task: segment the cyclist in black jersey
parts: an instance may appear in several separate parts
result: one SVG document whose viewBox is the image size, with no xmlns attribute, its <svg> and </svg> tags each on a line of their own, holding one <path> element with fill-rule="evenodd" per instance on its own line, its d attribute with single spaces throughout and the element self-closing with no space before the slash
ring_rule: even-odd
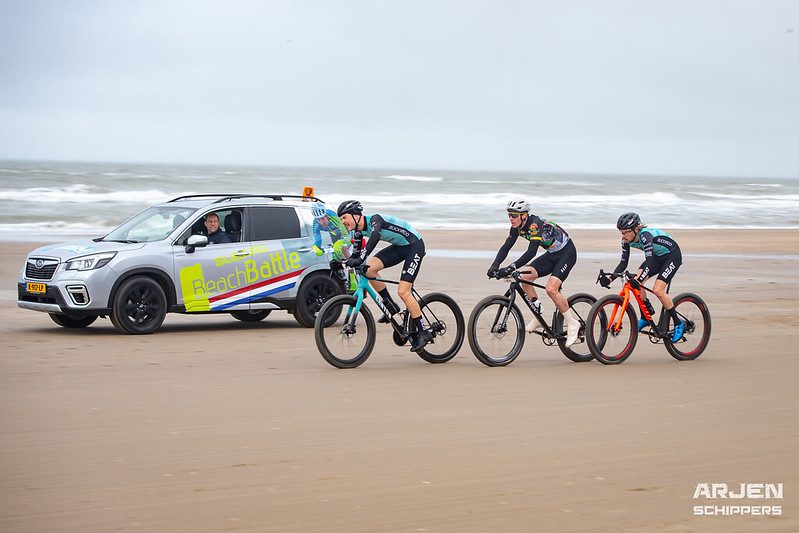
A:
<svg viewBox="0 0 799 533">
<path fill-rule="evenodd" d="M 566 347 L 575 343 L 578 337 L 580 324 L 569 305 L 567 299 L 560 291 L 561 286 L 568 276 L 577 259 L 577 251 L 567 232 L 553 222 L 542 219 L 530 213 L 530 203 L 521 197 L 510 201 L 506 206 L 511 226 L 509 235 L 497 254 L 495 259 L 486 274 L 490 277 L 506 277 L 535 257 L 539 246 L 544 248 L 546 252 L 531 262 L 532 274 L 521 275 L 522 279 L 532 282 L 539 277 L 550 275 L 546 288 L 547 293 L 559 311 L 563 314 L 567 328 Z M 519 236 L 529 241 L 528 248 L 516 261 L 500 270 L 499 265 L 507 256 Z M 523 289 L 540 314 L 541 308 L 535 289 L 532 285 L 523 285 Z M 544 329 L 535 316 L 527 326 L 528 333 Z"/>
<path fill-rule="evenodd" d="M 621 261 L 613 272 L 620 273 L 627 269 L 631 247 L 643 250 L 645 257 L 644 262 L 640 264 L 634 284 L 641 283 L 653 275 L 657 276 L 652 290 L 661 302 L 664 308 L 670 315 L 675 325 L 672 341 L 677 342 L 682 336 L 684 332 L 684 324 L 677 314 L 672 300 L 667 291 L 668 286 L 682 263 L 681 251 L 676 241 L 667 232 L 654 228 L 650 228 L 642 224 L 640 217 L 637 213 L 632 212 L 621 215 L 617 221 L 617 229 L 621 232 L 622 244 L 622 252 Z M 638 324 L 639 330 L 647 326 L 648 322 L 641 317 Z M 639 289 L 639 294 L 651 310 L 651 306 L 642 290 Z"/>
<path fill-rule="evenodd" d="M 420 233 L 404 220 L 388 215 L 364 215 L 362 204 L 358 201 L 351 200 L 343 202 L 339 207 L 337 214 L 350 232 L 360 232 L 369 239 L 360 254 L 353 254 L 347 261 L 347 266 L 358 266 L 362 264 L 380 241 L 389 242 L 389 246 L 381 250 L 370 259 L 368 273 L 369 277 L 379 277 L 381 269 L 404 263 L 397 293 L 405 304 L 416 330 L 411 347 L 411 351 L 418 352 L 432 339 L 432 333 L 424 327 L 420 306 L 412 294 L 411 289 L 419 273 L 422 260 L 425 254 L 425 245 Z M 383 303 L 392 315 L 401 310 L 392 299 L 384 282 L 370 280 L 370 284 L 381 296 Z M 383 316 L 379 322 L 387 322 Z"/>
</svg>

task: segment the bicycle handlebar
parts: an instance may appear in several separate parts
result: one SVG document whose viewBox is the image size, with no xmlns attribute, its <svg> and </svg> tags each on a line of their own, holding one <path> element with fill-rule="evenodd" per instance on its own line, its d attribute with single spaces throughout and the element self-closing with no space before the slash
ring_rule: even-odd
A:
<svg viewBox="0 0 799 533">
<path fill-rule="evenodd" d="M 335 260 L 331 260 L 329 264 L 330 268 L 334 271 L 341 270 L 355 270 L 361 275 L 370 279 L 376 279 L 366 276 L 366 272 L 370 267 L 368 264 L 364 263 L 355 267 L 347 266 L 345 261 Z"/>
<path fill-rule="evenodd" d="M 624 278 L 625 282 L 629 282 L 634 289 L 639 289 L 644 285 L 638 280 L 636 276 L 628 271 L 620 272 L 606 272 L 602 269 L 600 269 L 596 282 L 598 284 L 602 285 L 606 288 L 609 288 L 610 283 L 613 279 Z M 607 281 L 607 284 L 603 284 L 602 281 Z"/>
<path fill-rule="evenodd" d="M 506 279 L 511 278 L 518 279 L 521 275 L 530 274 L 533 272 L 531 271 L 525 271 L 517 270 L 513 272 L 508 276 L 502 277 L 498 276 L 498 272 L 493 272 L 488 278 L 501 279 Z"/>
</svg>

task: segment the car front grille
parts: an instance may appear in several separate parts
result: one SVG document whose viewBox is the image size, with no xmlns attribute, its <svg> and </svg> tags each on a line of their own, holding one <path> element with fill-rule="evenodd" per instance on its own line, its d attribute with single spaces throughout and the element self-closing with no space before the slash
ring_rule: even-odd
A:
<svg viewBox="0 0 799 533">
<path fill-rule="evenodd" d="M 27 279 L 47 280 L 51 280 L 59 264 L 57 260 L 30 258 L 26 264 L 26 271 L 25 275 Z"/>
</svg>

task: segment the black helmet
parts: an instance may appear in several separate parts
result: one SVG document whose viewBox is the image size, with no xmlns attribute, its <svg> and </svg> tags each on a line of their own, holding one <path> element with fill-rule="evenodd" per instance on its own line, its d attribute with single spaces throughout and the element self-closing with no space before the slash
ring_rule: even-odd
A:
<svg viewBox="0 0 799 533">
<path fill-rule="evenodd" d="M 341 203 L 337 210 L 337 214 L 339 217 L 346 213 L 353 214 L 362 214 L 363 207 L 360 201 L 354 200 L 349 200 Z"/>
<path fill-rule="evenodd" d="M 638 214 L 633 212 L 629 212 L 622 215 L 618 218 L 617 223 L 617 229 L 621 230 L 624 229 L 634 229 L 641 225 L 641 220 Z"/>
</svg>

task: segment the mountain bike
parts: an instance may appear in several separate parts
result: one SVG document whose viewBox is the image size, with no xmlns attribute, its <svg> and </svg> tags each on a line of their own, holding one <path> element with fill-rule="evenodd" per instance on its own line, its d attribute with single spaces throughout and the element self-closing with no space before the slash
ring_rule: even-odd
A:
<svg viewBox="0 0 799 533">
<path fill-rule="evenodd" d="M 405 346 L 416 332 L 415 323 L 411 320 L 407 309 L 392 316 L 370 284 L 370 279 L 392 284 L 400 283 L 396 281 L 366 276 L 368 265 L 362 265 L 357 270 L 358 284 L 354 294 L 341 295 L 328 300 L 319 311 L 315 324 L 315 338 L 318 349 L 327 362 L 336 368 L 354 368 L 364 363 L 373 351 L 376 339 L 376 325 L 371 311 L 365 304 L 367 296 L 372 299 L 382 313 L 383 317 L 393 328 L 393 341 L 399 346 Z M 443 363 L 452 359 L 462 346 L 464 338 L 464 317 L 457 303 L 450 297 L 442 293 L 436 292 L 421 296 L 412 287 L 412 295 L 419 303 L 424 323 L 434 337 L 417 355 L 429 363 Z"/>
<path fill-rule="evenodd" d="M 653 293 L 650 289 L 635 281 L 635 275 L 628 272 L 618 273 L 606 273 L 601 269 L 596 283 L 604 282 L 607 286 L 612 279 L 623 278 L 624 284 L 619 294 L 612 294 L 599 299 L 588 314 L 588 324 L 587 335 L 588 346 L 596 359 L 605 364 L 619 364 L 628 358 L 635 347 L 639 333 L 646 335 L 652 343 L 656 344 L 662 341 L 667 351 L 677 360 L 693 360 L 700 356 L 707 347 L 711 331 L 711 319 L 708 307 L 698 295 L 691 293 L 682 293 L 672 299 L 678 316 L 685 324 L 683 336 L 677 342 L 672 341 L 674 329 L 671 316 L 662 307 L 657 322 L 654 320 L 655 309 L 639 295 L 637 284 L 642 292 Z M 637 318 L 631 303 L 637 304 L 640 316 L 649 323 L 639 331 Z"/>
<path fill-rule="evenodd" d="M 568 297 L 568 302 L 580 322 L 580 327 L 578 341 L 570 347 L 565 347 L 566 335 L 563 315 L 557 310 L 553 312 L 551 323 L 547 323 L 546 319 L 537 311 L 529 297 L 522 288 L 522 283 L 546 290 L 542 285 L 521 279 L 521 275 L 530 273 L 530 271 L 515 271 L 506 280 L 510 282 L 510 286 L 504 295 L 494 295 L 486 297 L 477 304 L 471 313 L 468 324 L 468 338 L 470 346 L 477 359 L 485 365 L 494 367 L 507 365 L 514 361 L 521 352 L 525 341 L 525 325 L 520 309 L 515 303 L 518 294 L 544 329 L 532 333 L 540 335 L 544 344 L 550 346 L 557 344 L 564 355 L 574 362 L 589 362 L 593 357 L 585 342 L 586 316 L 597 299 L 588 294 L 580 293 Z"/>
</svg>

